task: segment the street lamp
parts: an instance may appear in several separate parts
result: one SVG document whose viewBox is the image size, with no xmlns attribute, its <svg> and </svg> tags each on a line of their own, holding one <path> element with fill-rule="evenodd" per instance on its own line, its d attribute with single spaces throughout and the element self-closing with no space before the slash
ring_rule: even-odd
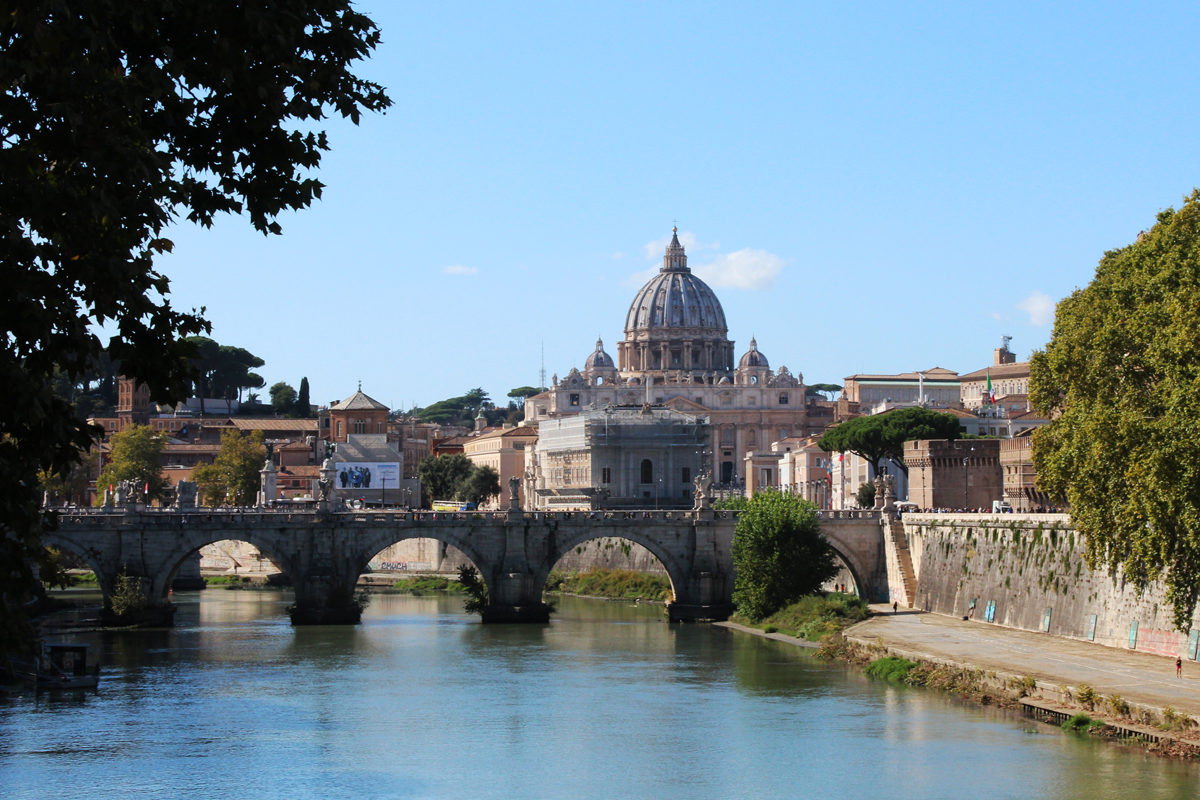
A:
<svg viewBox="0 0 1200 800">
<path fill-rule="evenodd" d="M 962 461 L 964 470 L 964 497 L 963 510 L 966 511 L 968 507 L 968 489 L 969 481 L 968 466 L 970 458 L 970 453 L 973 453 L 975 447 L 971 446 L 969 453 L 963 457 Z"/>
</svg>

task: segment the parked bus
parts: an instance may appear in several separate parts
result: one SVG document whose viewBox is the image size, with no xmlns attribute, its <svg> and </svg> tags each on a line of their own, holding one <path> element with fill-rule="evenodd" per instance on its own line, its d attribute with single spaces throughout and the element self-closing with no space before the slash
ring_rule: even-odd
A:
<svg viewBox="0 0 1200 800">
<path fill-rule="evenodd" d="M 471 502 L 452 500 L 435 500 L 432 504 L 432 511 L 471 511 L 476 510 L 478 504 Z"/>
</svg>

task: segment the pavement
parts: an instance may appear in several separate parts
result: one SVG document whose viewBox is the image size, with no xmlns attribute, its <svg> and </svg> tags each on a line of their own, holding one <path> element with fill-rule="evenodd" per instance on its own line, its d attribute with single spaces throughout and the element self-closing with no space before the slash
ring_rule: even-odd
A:
<svg viewBox="0 0 1200 800">
<path fill-rule="evenodd" d="M 873 617 L 844 631 L 847 638 L 858 643 L 884 646 L 899 655 L 920 656 L 927 660 L 946 661 L 990 671 L 1033 677 L 1042 683 L 1073 688 L 1086 683 L 1103 696 L 1119 695 L 1130 703 L 1158 708 L 1170 707 L 1200 719 L 1200 664 L 1184 659 L 1182 677 L 1175 677 L 1175 658 L 1103 646 L 1087 642 L 1001 627 L 993 624 L 903 608 L 894 614 L 890 605 L 872 605 Z"/>
</svg>

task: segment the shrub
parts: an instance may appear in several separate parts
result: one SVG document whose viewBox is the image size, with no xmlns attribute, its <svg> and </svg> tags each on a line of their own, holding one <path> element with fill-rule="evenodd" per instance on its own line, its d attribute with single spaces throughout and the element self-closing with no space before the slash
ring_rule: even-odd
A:
<svg viewBox="0 0 1200 800">
<path fill-rule="evenodd" d="M 1069 730 L 1078 732 L 1095 728 L 1104 724 L 1095 720 L 1083 713 L 1077 713 L 1062 723 L 1061 727 L 1065 730 Z"/>
<path fill-rule="evenodd" d="M 1110 695 L 1107 700 L 1108 705 L 1114 714 L 1120 717 L 1129 717 L 1130 713 L 1130 707 L 1128 702 L 1123 699 L 1120 695 Z"/>
<path fill-rule="evenodd" d="M 1097 695 L 1094 689 L 1088 684 L 1080 684 L 1074 693 L 1075 701 L 1089 710 L 1094 710 L 1095 703 L 1097 699 Z"/>
<path fill-rule="evenodd" d="M 866 668 L 866 674 L 870 677 L 887 681 L 891 683 L 904 683 L 912 669 L 917 666 L 915 662 L 896 656 L 888 656 L 872 661 Z"/>
</svg>

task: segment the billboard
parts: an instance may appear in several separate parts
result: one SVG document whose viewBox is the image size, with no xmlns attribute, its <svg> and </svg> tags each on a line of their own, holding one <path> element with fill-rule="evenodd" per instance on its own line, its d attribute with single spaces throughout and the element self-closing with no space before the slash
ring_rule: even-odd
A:
<svg viewBox="0 0 1200 800">
<path fill-rule="evenodd" d="M 341 462 L 334 465 L 337 470 L 336 485 L 339 490 L 354 491 L 372 489 L 398 488 L 400 484 L 400 466 L 398 462 Z"/>
</svg>

